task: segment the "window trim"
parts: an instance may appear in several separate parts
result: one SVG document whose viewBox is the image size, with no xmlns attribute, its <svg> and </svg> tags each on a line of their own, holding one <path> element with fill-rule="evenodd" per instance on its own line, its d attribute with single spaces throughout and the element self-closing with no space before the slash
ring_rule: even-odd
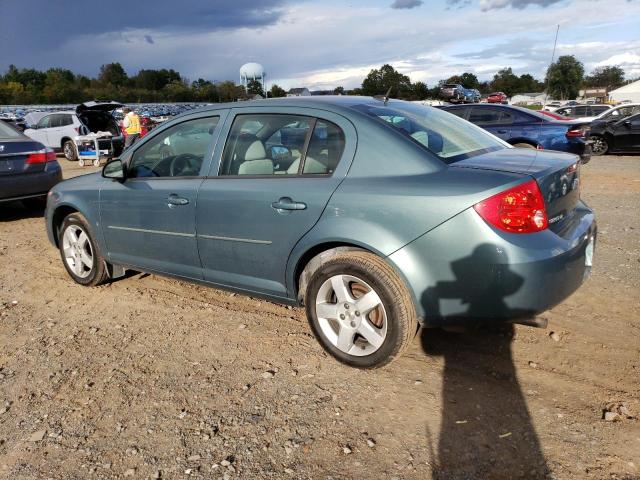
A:
<svg viewBox="0 0 640 480">
<path fill-rule="evenodd" d="M 291 113 L 271 112 L 268 111 L 264 112 L 259 112 L 237 113 L 230 119 L 230 123 L 221 153 L 218 168 L 217 175 L 203 177 L 208 180 L 213 179 L 261 179 L 272 178 L 276 179 L 289 178 L 330 178 L 334 175 L 337 168 L 331 173 L 321 174 L 306 174 L 302 173 L 306 159 L 308 149 L 316 124 L 318 120 L 334 124 L 338 128 L 342 131 L 345 139 L 345 145 L 342 151 L 339 159 L 337 165 L 341 164 L 346 148 L 346 135 L 343 128 L 333 121 L 324 119 L 311 115 L 295 113 Z M 306 135 L 300 160 L 298 172 L 294 174 L 289 174 L 239 175 L 227 175 L 223 173 L 224 158 L 226 150 L 236 119 L 241 116 L 260 116 L 273 115 L 309 118 L 309 130 Z"/>
<path fill-rule="evenodd" d="M 146 141 L 137 146 L 131 153 L 126 163 L 127 173 L 132 165 L 136 155 L 141 148 L 158 137 L 164 132 L 173 129 L 173 128 L 188 122 L 205 119 L 218 118 L 218 121 L 215 126 L 210 145 L 207 148 L 200 170 L 201 174 L 206 164 L 206 154 L 211 151 L 212 156 L 215 149 L 215 142 L 217 142 L 217 138 L 213 138 L 217 129 L 222 128 L 225 119 L 223 114 L 216 110 L 214 114 L 187 118 L 182 121 L 169 125 L 160 130 Z M 126 181 L 170 180 L 181 180 L 204 179 L 209 178 L 205 175 L 198 175 L 194 176 L 172 176 L 150 177 L 126 177 Z"/>
</svg>

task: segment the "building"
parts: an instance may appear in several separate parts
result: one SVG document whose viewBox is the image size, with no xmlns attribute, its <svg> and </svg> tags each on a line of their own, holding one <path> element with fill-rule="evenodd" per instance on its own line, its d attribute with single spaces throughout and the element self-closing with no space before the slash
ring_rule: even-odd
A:
<svg viewBox="0 0 640 480">
<path fill-rule="evenodd" d="M 640 103 L 640 80 L 638 80 L 616 89 L 609 92 L 609 96 L 612 101 L 618 102 L 629 101 L 635 103 Z"/>
<path fill-rule="evenodd" d="M 547 100 L 545 92 L 539 93 L 524 93 L 513 95 L 510 103 L 514 105 L 526 105 L 543 104 L 547 101 L 552 99 L 548 98 Z"/>
<path fill-rule="evenodd" d="M 606 88 L 590 88 L 586 89 L 579 90 L 578 100 L 595 100 L 596 103 L 605 103 L 608 97 Z"/>
<path fill-rule="evenodd" d="M 301 88 L 292 88 L 287 92 L 286 96 L 289 97 L 308 96 L 312 95 L 311 94 L 307 87 L 303 87 Z"/>
</svg>

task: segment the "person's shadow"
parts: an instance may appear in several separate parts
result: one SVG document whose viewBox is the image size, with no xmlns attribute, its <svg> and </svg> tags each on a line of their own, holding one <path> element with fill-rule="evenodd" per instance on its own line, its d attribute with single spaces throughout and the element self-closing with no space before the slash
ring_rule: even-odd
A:
<svg viewBox="0 0 640 480">
<path fill-rule="evenodd" d="M 458 299 L 467 306 L 468 319 L 440 317 L 445 323 L 463 326 L 466 333 L 451 333 L 436 329 L 423 329 L 421 339 L 424 351 L 430 355 L 442 355 L 444 359 L 442 394 L 442 416 L 437 451 L 430 456 L 436 459 L 432 466 L 433 478 L 441 480 L 483 480 L 525 478 L 529 479 L 546 478 L 547 465 L 516 375 L 511 349 L 514 332 L 513 325 L 492 321 L 491 312 L 499 312 L 500 316 L 523 316 L 527 312 L 511 311 L 504 298 L 520 290 L 524 280 L 509 269 L 504 252 L 489 243 L 476 248 L 471 255 L 456 261 L 451 266 L 456 280 L 449 282 L 441 282 L 424 292 L 423 299 L 434 315 L 440 316 L 440 303 L 449 299 Z"/>
</svg>

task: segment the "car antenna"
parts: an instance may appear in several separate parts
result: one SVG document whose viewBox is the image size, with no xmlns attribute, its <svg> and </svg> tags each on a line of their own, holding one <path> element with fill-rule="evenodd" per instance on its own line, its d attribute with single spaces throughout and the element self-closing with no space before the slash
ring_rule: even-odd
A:
<svg viewBox="0 0 640 480">
<path fill-rule="evenodd" d="M 387 106 L 388 101 L 393 87 L 389 87 L 389 88 L 385 94 L 384 99 L 384 106 Z"/>
</svg>

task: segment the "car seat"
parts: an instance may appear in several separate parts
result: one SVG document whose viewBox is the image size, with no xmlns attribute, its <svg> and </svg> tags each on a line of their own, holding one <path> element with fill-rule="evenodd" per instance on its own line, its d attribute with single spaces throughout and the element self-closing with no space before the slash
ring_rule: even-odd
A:
<svg viewBox="0 0 640 480">
<path fill-rule="evenodd" d="M 266 152 L 263 143 L 259 140 L 255 140 L 248 147 L 244 155 L 244 161 L 239 166 L 238 171 L 238 175 L 272 175 L 274 172 L 274 165 L 272 160 L 267 158 Z"/>
</svg>

